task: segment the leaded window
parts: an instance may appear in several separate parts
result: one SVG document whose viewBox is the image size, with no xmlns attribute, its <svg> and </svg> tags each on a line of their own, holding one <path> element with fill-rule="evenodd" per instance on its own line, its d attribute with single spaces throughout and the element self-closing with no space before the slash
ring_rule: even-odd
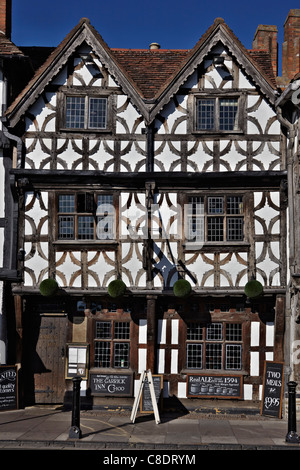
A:
<svg viewBox="0 0 300 470">
<path fill-rule="evenodd" d="M 213 370 L 242 370 L 242 323 L 232 323 L 214 322 L 205 324 L 194 322 L 187 323 L 186 350 L 186 367 L 190 369 Z"/>
<path fill-rule="evenodd" d="M 72 96 L 66 96 L 66 110 L 65 123 L 67 129 L 107 129 L 107 97 Z"/>
<path fill-rule="evenodd" d="M 95 328 L 94 351 L 94 366 L 101 368 L 130 368 L 130 321 L 95 321 Z"/>
<path fill-rule="evenodd" d="M 114 228 L 115 216 L 113 201 L 113 195 L 109 194 L 79 193 L 58 194 L 58 240 L 111 240 L 115 238 Z"/>
<path fill-rule="evenodd" d="M 244 213 L 243 196 L 237 195 L 232 195 L 228 196 L 192 196 L 188 198 L 186 225 L 187 229 L 186 234 L 187 241 L 204 242 L 235 242 L 244 240 Z"/>
<path fill-rule="evenodd" d="M 196 130 L 199 131 L 218 132 L 235 131 L 239 130 L 238 117 L 238 111 L 239 99 L 236 97 L 232 97 L 224 98 L 220 97 L 204 98 L 196 98 Z"/>
</svg>

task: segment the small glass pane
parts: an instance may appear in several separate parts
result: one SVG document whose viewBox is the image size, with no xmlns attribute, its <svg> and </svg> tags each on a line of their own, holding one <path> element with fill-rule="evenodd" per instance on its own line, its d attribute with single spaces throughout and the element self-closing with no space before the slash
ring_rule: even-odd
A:
<svg viewBox="0 0 300 470">
<path fill-rule="evenodd" d="M 215 120 L 214 116 L 215 110 L 215 100 L 213 99 L 198 99 L 197 102 L 197 130 L 213 130 L 215 125 Z"/>
<path fill-rule="evenodd" d="M 85 103 L 85 97 L 66 97 L 66 128 L 84 128 Z"/>
<path fill-rule="evenodd" d="M 96 322 L 96 332 L 95 337 L 98 339 L 110 339 L 111 337 L 111 322 Z"/>
<path fill-rule="evenodd" d="M 107 99 L 105 98 L 90 98 L 89 101 L 89 128 L 98 128 L 103 129 L 107 127 Z"/>
<path fill-rule="evenodd" d="M 229 131 L 238 129 L 237 128 L 237 122 L 236 124 L 237 116 L 238 104 L 238 100 L 237 98 L 235 99 L 220 99 L 220 130 Z"/>
<path fill-rule="evenodd" d="M 221 369 L 222 367 L 222 344 L 208 343 L 206 345 L 206 368 L 209 369 Z"/>
<path fill-rule="evenodd" d="M 59 216 L 58 221 L 58 238 L 67 240 L 68 239 L 74 239 L 75 230 L 74 227 L 75 226 L 74 221 L 74 217 L 72 216 Z"/>
<path fill-rule="evenodd" d="M 94 237 L 94 218 L 91 216 L 79 216 L 78 219 L 78 239 L 93 239 Z"/>
<path fill-rule="evenodd" d="M 62 194 L 64 195 L 59 195 L 59 207 L 58 211 L 62 213 L 70 213 L 75 212 L 75 195 L 73 194 Z"/>
<path fill-rule="evenodd" d="M 242 366 L 242 346 L 240 345 L 227 344 L 225 354 L 226 354 L 225 369 L 229 370 L 241 370 Z"/>
<path fill-rule="evenodd" d="M 129 343 L 114 343 L 114 367 L 119 368 L 128 368 L 129 366 Z"/>
<path fill-rule="evenodd" d="M 187 345 L 187 354 L 186 352 L 187 358 L 187 368 L 195 368 L 202 369 L 202 367 L 203 345 L 198 343 L 190 343 L 188 344 Z"/>
<path fill-rule="evenodd" d="M 98 342 L 99 341 L 95 342 L 95 356 L 94 363 L 95 367 L 110 367 L 111 349 L 110 350 L 111 347 L 110 342 L 102 342 L 104 341 Z"/>
</svg>

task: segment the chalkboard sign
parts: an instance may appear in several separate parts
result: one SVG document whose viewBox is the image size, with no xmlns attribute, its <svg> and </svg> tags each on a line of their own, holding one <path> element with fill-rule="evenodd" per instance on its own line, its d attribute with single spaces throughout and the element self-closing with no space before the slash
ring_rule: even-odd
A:
<svg viewBox="0 0 300 470">
<path fill-rule="evenodd" d="M 261 414 L 271 416 L 277 417 L 281 418 L 282 403 L 283 389 L 284 367 L 284 363 L 279 363 L 266 361 L 264 368 L 264 375 L 263 390 L 261 408 Z"/>
<path fill-rule="evenodd" d="M 154 412 L 150 391 L 149 382 L 148 384 L 148 379 L 146 376 L 143 386 L 140 403 L 140 413 L 146 412 L 144 413 Z M 163 375 L 152 375 L 152 379 L 154 388 L 155 395 L 158 408 L 161 408 L 162 401 Z"/>
<path fill-rule="evenodd" d="M 243 377 L 235 375 L 189 375 L 188 373 L 187 380 L 187 397 L 201 397 L 234 398 L 242 398 L 243 392 Z"/>
<path fill-rule="evenodd" d="M 92 395 L 111 396 L 132 396 L 132 387 L 133 379 L 132 374 L 120 374 L 116 373 L 110 374 L 106 374 L 96 373 L 90 372 L 89 381 L 90 389 Z"/>
<path fill-rule="evenodd" d="M 0 366 L 0 411 L 14 410 L 18 408 L 18 372 L 16 366 Z"/>
</svg>

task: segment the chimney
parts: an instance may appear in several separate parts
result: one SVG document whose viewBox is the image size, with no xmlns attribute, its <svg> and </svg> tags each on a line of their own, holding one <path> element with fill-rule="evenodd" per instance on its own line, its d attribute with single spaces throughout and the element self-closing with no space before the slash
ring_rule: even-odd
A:
<svg viewBox="0 0 300 470">
<path fill-rule="evenodd" d="M 284 40 L 282 48 L 282 77 L 289 80 L 293 79 L 296 74 L 300 72 L 300 9 L 291 9 L 284 24 Z"/>
<path fill-rule="evenodd" d="M 277 27 L 273 25 L 259 25 L 256 31 L 253 42 L 253 49 L 260 50 L 269 51 L 271 58 L 272 66 L 275 77 L 278 75 L 278 54 L 277 31 Z"/>
<path fill-rule="evenodd" d="M 12 0 L 0 0 L 0 32 L 4 34 L 8 39 L 11 39 L 11 22 L 12 4 Z"/>
</svg>

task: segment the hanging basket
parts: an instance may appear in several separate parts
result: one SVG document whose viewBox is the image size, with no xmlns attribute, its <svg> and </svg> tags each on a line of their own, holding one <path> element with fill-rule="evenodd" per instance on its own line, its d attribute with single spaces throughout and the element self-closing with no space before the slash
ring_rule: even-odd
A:
<svg viewBox="0 0 300 470">
<path fill-rule="evenodd" d="M 263 292 L 263 287 L 261 283 L 259 281 L 255 280 L 251 280 L 245 285 L 244 289 L 245 295 L 249 298 L 256 298 L 260 296 Z"/>
<path fill-rule="evenodd" d="M 178 279 L 174 284 L 173 288 L 173 292 L 176 297 L 184 297 L 188 296 L 191 292 L 192 288 L 190 282 L 184 279 Z"/>
<path fill-rule="evenodd" d="M 41 282 L 39 288 L 41 295 L 48 297 L 54 296 L 57 292 L 59 288 L 59 287 L 55 279 L 51 278 L 47 279 L 46 279 Z"/>
<path fill-rule="evenodd" d="M 108 293 L 111 297 L 116 298 L 121 296 L 124 295 L 124 294 L 126 290 L 126 286 L 124 282 L 122 280 L 118 279 L 117 280 L 111 281 L 109 285 L 108 286 Z"/>
</svg>

